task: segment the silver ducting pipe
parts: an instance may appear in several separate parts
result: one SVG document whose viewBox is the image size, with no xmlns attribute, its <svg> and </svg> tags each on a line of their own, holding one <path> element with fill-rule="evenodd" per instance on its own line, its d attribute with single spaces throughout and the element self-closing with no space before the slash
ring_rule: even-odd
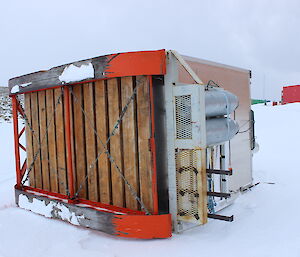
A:
<svg viewBox="0 0 300 257">
<path fill-rule="evenodd" d="M 231 93 L 221 88 L 209 88 L 205 93 L 205 99 L 206 117 L 212 117 L 224 115 L 232 113 L 238 106 L 239 102 L 238 101 L 238 97 Z"/>
<path fill-rule="evenodd" d="M 231 118 L 226 118 L 222 117 L 224 118 L 217 118 L 207 119 L 206 122 L 206 134 L 207 146 L 210 146 L 220 144 L 230 140 L 231 139 L 237 134 L 239 130 L 239 126 L 238 123 L 233 120 L 229 119 Z"/>
</svg>

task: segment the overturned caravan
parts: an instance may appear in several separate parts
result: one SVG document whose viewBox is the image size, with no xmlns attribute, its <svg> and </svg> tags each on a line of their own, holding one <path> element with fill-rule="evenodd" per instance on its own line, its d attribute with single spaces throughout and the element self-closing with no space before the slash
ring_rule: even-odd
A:
<svg viewBox="0 0 300 257">
<path fill-rule="evenodd" d="M 251 152 L 251 129 L 239 134 L 239 128 L 245 129 L 245 124 L 250 125 L 249 71 L 180 55 L 174 51 L 157 50 L 106 55 L 72 63 L 14 78 L 9 81 L 10 95 L 12 99 L 16 164 L 16 204 L 20 207 L 45 216 L 118 236 L 137 238 L 166 238 L 191 226 L 205 224 L 209 218 L 233 221 L 233 216 L 219 215 L 219 211 L 233 202 L 240 191 L 252 185 Z M 18 116 L 23 116 L 25 126 L 19 130 Z M 22 136 L 26 136 L 26 147 L 19 142 Z M 21 160 L 20 151 L 26 151 L 26 160 Z M 24 104 L 19 100 L 23 94 Z"/>
</svg>

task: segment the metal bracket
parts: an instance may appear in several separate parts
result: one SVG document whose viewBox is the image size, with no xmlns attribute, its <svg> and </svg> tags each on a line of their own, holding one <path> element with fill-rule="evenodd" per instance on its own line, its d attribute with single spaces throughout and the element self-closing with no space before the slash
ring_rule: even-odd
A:
<svg viewBox="0 0 300 257">
<path fill-rule="evenodd" d="M 232 195 L 228 193 L 214 192 L 207 192 L 207 195 L 210 196 L 223 198 L 227 199 L 225 198 L 230 198 L 231 196 Z"/>
<path fill-rule="evenodd" d="M 229 222 L 232 222 L 234 220 L 234 216 L 233 215 L 231 216 L 227 216 L 214 214 L 208 213 L 208 218 L 214 219 L 221 220 Z"/>
<path fill-rule="evenodd" d="M 178 61 L 190 75 L 197 84 L 204 85 L 204 84 L 200 78 L 198 76 L 187 63 L 182 57 L 179 53 L 174 50 L 170 50 L 170 51 L 175 57 Z"/>
<path fill-rule="evenodd" d="M 231 176 L 232 174 L 232 170 L 227 170 L 211 169 L 207 169 L 206 172 L 208 174 L 213 174 L 226 175 Z"/>
</svg>

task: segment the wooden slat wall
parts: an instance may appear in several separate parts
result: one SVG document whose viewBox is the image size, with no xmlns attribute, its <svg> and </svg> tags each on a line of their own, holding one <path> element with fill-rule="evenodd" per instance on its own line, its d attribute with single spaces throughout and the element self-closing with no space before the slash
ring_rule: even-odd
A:
<svg viewBox="0 0 300 257">
<path fill-rule="evenodd" d="M 33 131 L 32 134 L 28 125 L 26 125 L 26 138 L 27 160 L 29 167 L 36 155 L 33 168 L 30 172 L 30 177 L 29 184 L 34 187 L 43 189 L 49 191 L 65 194 L 67 193 L 67 185 L 66 166 L 65 151 L 64 130 L 63 107 L 63 98 L 61 88 L 53 89 L 25 94 L 25 112 Z"/>
<path fill-rule="evenodd" d="M 151 125 L 149 83 L 146 76 L 116 78 L 72 86 L 71 91 L 71 110 L 72 145 L 74 162 L 75 192 L 78 192 L 78 197 L 113 205 L 138 210 L 140 206 L 121 177 L 115 165 L 117 165 L 122 173 L 140 197 L 149 211 L 153 211 L 152 186 L 152 162 L 149 141 L 151 134 Z M 26 135 L 28 154 L 28 163 L 32 158 L 34 150 L 38 149 L 38 141 L 33 138 L 41 139 L 45 133 L 47 125 L 49 126 L 47 135 L 41 149 L 41 154 L 35 163 L 34 170 L 31 174 L 30 181 L 31 185 L 63 194 L 67 194 L 66 152 L 65 139 L 63 98 L 56 104 L 62 92 L 61 88 L 37 92 L 25 95 L 26 114 L 31 120 L 36 136 L 32 136 L 28 128 L 26 128 Z M 129 105 L 122 122 L 107 144 L 108 137 L 111 133 L 123 109 L 133 93 L 135 87 L 138 87 L 137 93 L 134 99 Z M 115 163 L 110 162 L 106 150 L 110 153 Z M 56 108 L 55 114 L 51 123 L 51 118 Z M 28 105 L 31 111 L 26 110 Z"/>
</svg>

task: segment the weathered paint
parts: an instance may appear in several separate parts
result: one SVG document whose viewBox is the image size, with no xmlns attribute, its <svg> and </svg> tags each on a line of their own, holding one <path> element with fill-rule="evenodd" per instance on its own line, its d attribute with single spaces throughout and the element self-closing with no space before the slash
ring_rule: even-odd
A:
<svg viewBox="0 0 300 257">
<path fill-rule="evenodd" d="M 172 236 L 171 216 L 170 214 L 158 215 L 146 215 L 141 213 L 139 214 L 127 214 L 124 212 L 119 212 L 114 209 L 93 206 L 88 204 L 81 203 L 73 204 L 68 203 L 67 199 L 63 198 L 60 199 L 56 193 L 56 197 L 36 192 L 31 192 L 15 189 L 15 199 L 16 203 L 19 207 L 50 218 L 62 220 L 75 225 L 93 229 L 117 236 L 124 237 L 144 239 L 161 238 L 167 238 Z"/>
<path fill-rule="evenodd" d="M 168 238 L 172 236 L 171 214 L 165 214 L 163 215 L 142 215 L 138 216 L 128 215 L 115 215 L 112 221 L 114 225 L 116 235 L 123 237 L 138 238 L 142 239 L 163 238 Z"/>
<path fill-rule="evenodd" d="M 92 64 L 94 71 L 94 77 L 92 78 L 88 77 L 79 81 L 73 81 L 67 84 L 72 85 L 85 82 L 86 83 L 108 78 L 122 77 L 127 76 L 150 75 L 162 75 L 166 73 L 166 63 L 165 50 L 157 50 L 155 51 L 144 51 L 112 54 L 75 62 L 55 67 L 45 71 L 41 71 L 13 78 L 9 80 L 9 86 L 10 94 L 18 94 L 52 88 L 64 85 L 66 85 L 59 79 L 66 67 L 68 67 L 72 65 L 76 67 L 87 66 Z M 11 91 L 14 86 L 19 86 L 18 92 Z M 26 88 L 18 85 L 27 85 Z"/>
</svg>

